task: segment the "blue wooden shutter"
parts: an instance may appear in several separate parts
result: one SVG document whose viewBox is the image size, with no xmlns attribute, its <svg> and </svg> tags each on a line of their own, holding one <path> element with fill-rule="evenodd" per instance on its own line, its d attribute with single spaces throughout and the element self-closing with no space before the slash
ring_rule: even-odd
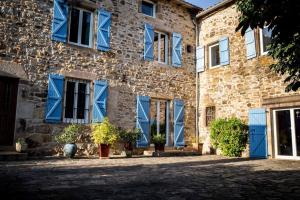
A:
<svg viewBox="0 0 300 200">
<path fill-rule="evenodd" d="M 174 145 L 177 147 L 184 146 L 184 102 L 181 100 L 176 100 L 175 98 L 174 103 Z"/>
<path fill-rule="evenodd" d="M 46 113 L 45 111 L 46 116 L 45 118 L 46 122 L 54 123 L 58 123 L 61 122 L 62 116 L 62 103 L 64 84 L 64 78 L 62 75 L 54 74 L 49 74 L 48 81 L 48 94 L 47 98 Z"/>
<path fill-rule="evenodd" d="M 153 61 L 154 59 L 154 27 L 149 24 L 145 24 L 144 37 L 144 60 Z"/>
<path fill-rule="evenodd" d="M 93 123 L 102 122 L 104 118 L 107 114 L 107 105 L 108 87 L 108 83 L 105 81 L 95 81 L 94 84 L 94 94 L 93 111 L 93 115 L 92 119 Z"/>
<path fill-rule="evenodd" d="M 219 42 L 220 58 L 220 64 L 223 65 L 228 65 L 229 63 L 229 42 L 228 37 L 224 37 L 220 39 Z"/>
<path fill-rule="evenodd" d="M 181 67 L 182 63 L 182 38 L 181 34 L 177 33 L 173 33 L 172 36 L 172 66 L 179 67 Z"/>
<path fill-rule="evenodd" d="M 250 157 L 253 158 L 266 158 L 267 156 L 267 144 L 266 117 L 266 110 L 264 109 L 251 109 L 249 112 L 249 120 L 250 146 Z"/>
<path fill-rule="evenodd" d="M 203 72 L 204 70 L 204 65 L 205 67 L 204 61 L 205 63 L 204 54 L 204 46 L 199 46 L 198 48 L 197 46 L 196 53 L 196 60 L 197 58 L 196 62 L 197 72 Z"/>
<path fill-rule="evenodd" d="M 52 25 L 52 37 L 51 35 L 52 40 L 55 40 L 61 42 L 66 42 L 67 40 L 67 29 L 68 25 L 67 21 L 68 17 L 68 7 L 65 0 L 54 0 L 53 18 Z"/>
<path fill-rule="evenodd" d="M 109 51 L 110 49 L 110 36 L 111 18 L 111 13 L 102 9 L 98 11 L 98 22 L 97 41 L 97 49 L 100 50 L 105 51 Z"/>
<path fill-rule="evenodd" d="M 245 35 L 245 39 L 246 49 L 247 59 L 250 59 L 256 57 L 256 47 L 255 42 L 254 29 L 253 31 L 250 27 L 246 30 Z"/>
<path fill-rule="evenodd" d="M 136 127 L 141 130 L 142 134 L 142 135 L 137 141 L 137 147 L 147 147 L 149 144 L 150 126 L 150 120 L 149 116 L 150 108 L 150 97 L 146 96 L 137 96 L 137 112 Z"/>
</svg>

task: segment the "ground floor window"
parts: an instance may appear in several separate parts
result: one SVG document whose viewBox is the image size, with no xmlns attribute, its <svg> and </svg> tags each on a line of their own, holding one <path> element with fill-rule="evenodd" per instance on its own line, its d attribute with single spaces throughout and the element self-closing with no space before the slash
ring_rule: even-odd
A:
<svg viewBox="0 0 300 200">
<path fill-rule="evenodd" d="M 65 83 L 64 106 L 64 122 L 69 123 L 87 123 L 89 122 L 89 118 L 90 96 L 90 82 L 88 81 L 76 79 L 66 79 Z"/>
<path fill-rule="evenodd" d="M 287 109 L 275 110 L 273 114 L 274 114 L 274 122 L 275 143 L 275 152 L 277 157 L 296 157 L 300 158 L 300 108 L 295 108 L 291 109 Z"/>
</svg>

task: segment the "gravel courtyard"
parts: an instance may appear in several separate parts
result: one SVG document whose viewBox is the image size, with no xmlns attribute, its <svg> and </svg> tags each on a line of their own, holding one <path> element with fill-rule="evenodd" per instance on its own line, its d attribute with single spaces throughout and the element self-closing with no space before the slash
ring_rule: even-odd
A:
<svg viewBox="0 0 300 200">
<path fill-rule="evenodd" d="M 232 159 L 216 156 L 193 156 L 191 157 L 164 157 L 156 158 L 148 157 L 124 159 L 118 158 L 105 160 L 93 159 L 76 159 L 72 160 L 54 158 L 14 162 L 0 162 L 0 185 L 1 199 L 51 199 L 55 200 L 66 199 L 145 199 L 264 199 L 300 199 L 300 161 L 266 160 Z"/>
</svg>

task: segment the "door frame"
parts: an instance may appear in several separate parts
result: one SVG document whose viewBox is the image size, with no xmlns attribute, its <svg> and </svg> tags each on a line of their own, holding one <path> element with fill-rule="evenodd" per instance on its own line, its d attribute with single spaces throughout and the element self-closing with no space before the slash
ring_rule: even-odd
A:
<svg viewBox="0 0 300 200">
<path fill-rule="evenodd" d="M 294 113 L 293 111 L 297 109 L 300 109 L 300 107 L 294 107 L 290 108 L 286 108 L 278 109 L 274 109 L 272 115 L 273 113 L 274 135 L 275 158 L 283 159 L 287 159 L 300 160 L 300 156 L 297 156 L 297 148 L 296 139 L 295 126 Z M 279 111 L 286 111 L 286 110 L 290 111 L 291 126 L 292 142 L 292 149 L 293 155 L 291 156 L 282 155 L 278 155 L 278 148 L 277 129 L 276 112 Z"/>
</svg>

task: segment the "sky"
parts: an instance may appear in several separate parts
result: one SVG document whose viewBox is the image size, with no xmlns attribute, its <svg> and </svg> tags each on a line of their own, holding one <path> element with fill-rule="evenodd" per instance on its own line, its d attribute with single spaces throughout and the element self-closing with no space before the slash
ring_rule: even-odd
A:
<svg viewBox="0 0 300 200">
<path fill-rule="evenodd" d="M 205 9 L 208 7 L 213 5 L 222 1 L 223 0 L 186 0 L 186 1 L 195 5 L 201 7 Z"/>
</svg>

